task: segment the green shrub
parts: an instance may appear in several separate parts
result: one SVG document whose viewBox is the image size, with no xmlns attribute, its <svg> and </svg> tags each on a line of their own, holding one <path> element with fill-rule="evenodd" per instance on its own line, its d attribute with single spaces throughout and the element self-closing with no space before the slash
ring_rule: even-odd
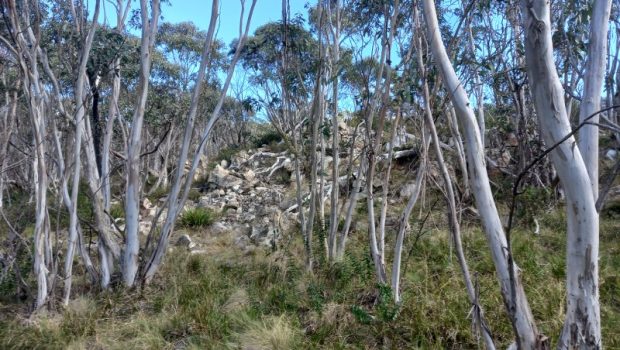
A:
<svg viewBox="0 0 620 350">
<path fill-rule="evenodd" d="M 151 202 L 155 202 L 164 197 L 168 195 L 169 192 L 167 187 L 159 187 L 149 194 L 148 197 L 151 201 Z"/>
<path fill-rule="evenodd" d="M 215 221 L 216 215 L 211 211 L 205 208 L 194 208 L 186 211 L 182 214 L 180 218 L 180 222 L 181 226 L 194 228 L 201 227 L 206 227 L 210 225 Z"/>
<path fill-rule="evenodd" d="M 282 137 L 281 136 L 277 131 L 273 130 L 267 130 L 266 132 L 261 135 L 257 136 L 256 137 L 253 141 L 254 147 L 259 148 L 257 147 L 261 147 L 264 145 L 270 145 L 274 143 L 276 144 L 282 141 Z"/>
<path fill-rule="evenodd" d="M 109 211 L 110 216 L 111 216 L 116 219 L 119 218 L 121 218 L 125 216 L 123 204 L 121 203 L 116 203 L 110 207 L 110 213 Z"/>
<path fill-rule="evenodd" d="M 188 200 L 195 202 L 199 200 L 201 196 L 201 194 L 199 190 L 194 188 L 195 189 L 191 189 L 188 194 Z"/>
<path fill-rule="evenodd" d="M 229 163 L 231 163 L 232 159 L 235 155 L 241 151 L 241 148 L 237 146 L 233 146 L 233 147 L 224 148 L 219 151 L 218 155 L 215 159 L 219 164 L 222 160 L 226 160 Z"/>
</svg>

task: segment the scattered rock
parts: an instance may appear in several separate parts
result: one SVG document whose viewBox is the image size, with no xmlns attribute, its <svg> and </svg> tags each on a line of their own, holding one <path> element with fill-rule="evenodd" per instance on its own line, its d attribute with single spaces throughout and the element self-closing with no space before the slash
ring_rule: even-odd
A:
<svg viewBox="0 0 620 350">
<path fill-rule="evenodd" d="M 273 248 L 279 239 L 278 229 L 277 231 L 272 225 L 268 224 L 264 226 L 253 226 L 251 232 L 250 239 L 255 245 L 271 248 Z"/>
<path fill-rule="evenodd" d="M 152 203 L 151 202 L 148 198 L 144 198 L 142 202 L 142 207 L 145 209 L 149 209 L 153 207 Z"/>
<path fill-rule="evenodd" d="M 400 197 L 406 199 L 411 197 L 415 191 L 416 189 L 416 184 L 413 182 L 409 182 L 411 183 L 406 183 L 401 189 L 399 193 Z"/>
<path fill-rule="evenodd" d="M 140 234 L 145 235 L 145 236 L 148 235 L 152 227 L 152 223 L 151 220 L 146 220 L 148 221 L 140 221 L 138 231 L 139 229 Z"/>
<path fill-rule="evenodd" d="M 606 158 L 613 161 L 614 159 L 615 161 L 618 155 L 618 151 L 614 149 L 608 149 L 605 153 L 605 158 Z"/>
<path fill-rule="evenodd" d="M 506 135 L 505 139 L 506 145 L 512 147 L 516 147 L 520 144 L 519 143 L 517 136 L 514 133 L 510 132 Z"/>
<path fill-rule="evenodd" d="M 251 169 L 249 169 L 243 173 L 243 176 L 245 180 L 252 182 L 256 180 L 256 176 L 255 172 Z"/>
<path fill-rule="evenodd" d="M 196 246 L 196 245 L 192 240 L 190 236 L 186 234 L 182 234 L 177 240 L 176 242 L 176 246 L 183 247 L 190 249 Z"/>
<path fill-rule="evenodd" d="M 231 227 L 227 225 L 222 222 L 218 221 L 210 226 L 209 228 L 209 232 L 215 236 L 218 236 L 228 232 L 231 231 Z"/>
</svg>

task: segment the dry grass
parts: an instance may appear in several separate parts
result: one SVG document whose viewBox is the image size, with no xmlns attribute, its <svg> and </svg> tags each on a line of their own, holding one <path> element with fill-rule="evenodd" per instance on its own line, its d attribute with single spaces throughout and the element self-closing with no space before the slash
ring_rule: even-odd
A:
<svg viewBox="0 0 620 350">
<path fill-rule="evenodd" d="M 282 315 L 267 317 L 264 319 L 253 321 L 248 321 L 243 326 L 243 330 L 231 337 L 235 340 L 228 345 L 231 349 L 253 350 L 285 350 L 298 348 L 300 341 L 300 332 L 296 327 L 292 326 L 290 320 L 286 317 Z"/>
<path fill-rule="evenodd" d="M 413 235 L 409 237 L 403 263 L 402 306 L 394 306 L 384 292 L 374 285 L 373 267 L 368 257 L 366 235 L 359 231 L 351 236 L 346 257 L 342 263 L 330 266 L 320 258 L 320 241 L 316 241 L 317 265 L 313 275 L 304 272 L 302 243 L 299 236 L 294 236 L 285 251 L 270 252 L 258 249 L 248 254 L 234 246 L 234 237 L 228 234 L 212 237 L 206 233 L 197 240 L 209 253 L 192 256 L 179 248 L 171 253 L 154 283 L 144 290 L 130 293 L 122 290 L 77 297 L 63 313 L 42 314 L 28 322 L 5 317 L 0 320 L 0 349 L 213 349 L 398 348 L 438 348 L 451 349 L 476 348 L 477 341 L 467 318 L 470 309 L 456 259 L 450 252 L 450 245 L 442 218 L 444 213 L 436 210 L 422 230 L 426 234 L 414 244 Z M 533 237 L 529 229 L 517 229 L 513 235 L 515 258 L 522 270 L 527 295 L 539 328 L 554 341 L 558 335 L 564 318 L 565 238 L 563 231 L 565 219 L 562 211 L 558 210 L 540 217 L 541 234 Z M 485 239 L 477 224 L 463 227 L 465 252 L 480 287 L 481 302 L 499 348 L 511 343 L 512 331 L 506 316 Z M 620 278 L 619 221 L 603 219 L 601 226 L 601 303 L 604 343 L 607 348 L 620 348 Z M 418 232 L 419 216 L 417 212 L 412 222 L 412 232 Z M 18 309 L 4 305 L 2 313 Z"/>
</svg>

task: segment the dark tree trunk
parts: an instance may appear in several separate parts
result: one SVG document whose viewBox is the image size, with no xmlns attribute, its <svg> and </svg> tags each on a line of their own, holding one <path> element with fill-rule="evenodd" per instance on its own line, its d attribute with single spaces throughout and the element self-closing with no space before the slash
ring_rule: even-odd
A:
<svg viewBox="0 0 620 350">
<path fill-rule="evenodd" d="M 100 96 L 96 81 L 96 74 L 93 75 L 89 75 L 89 82 L 91 87 L 92 99 L 92 108 L 91 123 L 93 139 L 97 168 L 99 175 L 102 176 L 102 170 L 101 141 L 102 131 L 101 122 L 99 114 L 99 100 Z"/>
</svg>

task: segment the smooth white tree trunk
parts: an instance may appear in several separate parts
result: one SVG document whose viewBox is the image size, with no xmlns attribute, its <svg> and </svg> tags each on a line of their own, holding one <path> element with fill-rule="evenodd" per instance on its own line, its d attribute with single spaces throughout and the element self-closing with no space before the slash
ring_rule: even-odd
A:
<svg viewBox="0 0 620 350">
<path fill-rule="evenodd" d="M 551 159 L 566 193 L 567 231 L 567 306 L 565 324 L 557 347 L 561 349 L 598 349 L 602 347 L 600 315 L 598 269 L 599 235 L 599 219 L 595 207 L 595 195 L 592 190 L 592 185 L 587 166 L 582 156 L 582 149 L 577 146 L 575 139 L 570 137 L 551 152 Z M 554 145 L 572 131 L 564 101 L 564 91 L 557 72 L 553 57 L 549 3 L 545 1 L 521 1 L 521 7 L 526 36 L 525 49 L 527 69 L 542 136 L 548 148 Z M 602 21 L 605 17 L 605 1 L 596 1 L 594 20 Z M 593 22 L 593 29 L 602 24 Z M 592 150 L 584 147 L 588 155 Z M 587 70 L 586 77 L 591 73 Z"/>
<path fill-rule="evenodd" d="M 385 265 L 385 236 L 388 204 L 389 188 L 393 161 L 394 143 L 395 136 L 401 119 L 401 113 L 399 109 L 395 118 L 392 122 L 392 127 L 389 140 L 389 146 L 387 160 L 387 168 L 383 179 L 382 188 L 381 206 L 379 224 L 379 252 L 382 265 Z"/>
<path fill-rule="evenodd" d="M 35 306 L 37 310 L 46 304 L 51 283 L 49 274 L 52 264 L 49 229 L 49 218 L 47 204 L 48 181 L 46 155 L 47 150 L 46 143 L 47 132 L 46 121 L 46 114 L 49 101 L 49 97 L 42 83 L 39 68 L 39 49 L 30 19 L 30 2 L 24 2 L 20 12 L 17 12 L 17 7 L 14 0 L 9 0 L 7 10 L 8 24 L 15 35 L 15 46 L 12 51 L 19 66 L 22 77 L 24 81 L 23 88 L 28 109 L 33 135 L 32 177 L 35 203 L 35 223 L 33 235 L 34 239 L 33 268 L 37 283 L 37 294 Z"/>
<path fill-rule="evenodd" d="M 339 72 L 340 58 L 341 8 L 341 0 L 337 0 L 333 4 L 334 8 L 332 12 L 330 4 L 327 4 L 329 25 L 332 40 L 330 54 L 330 58 L 332 86 L 332 119 L 332 152 L 333 156 L 332 165 L 332 187 L 330 207 L 330 224 L 328 236 L 328 257 L 331 262 L 336 258 L 337 234 L 339 223 L 339 186 L 337 186 L 339 177 L 339 165 L 340 161 L 339 152 L 338 109 L 339 89 L 339 81 L 338 76 Z"/>
<path fill-rule="evenodd" d="M 592 114 L 600 110 L 601 104 L 602 87 L 606 66 L 607 44 L 607 37 L 612 0 L 595 0 L 593 8 L 589 40 L 588 43 L 588 53 L 585 70 L 583 94 L 579 112 L 579 121 L 583 122 Z M 579 149 L 581 153 L 590 178 L 592 191 L 595 201 L 597 200 L 599 188 L 599 174 L 598 170 L 599 166 L 599 135 L 598 126 L 594 125 L 586 125 L 579 132 Z M 598 123 L 599 117 L 597 116 L 589 120 L 594 123 Z"/>
<path fill-rule="evenodd" d="M 86 101 L 85 84 L 87 80 L 86 75 L 86 68 L 90 53 L 97 25 L 100 7 L 100 0 L 96 0 L 92 23 L 89 29 L 81 51 L 80 64 L 77 72 L 77 76 L 74 90 L 76 109 L 74 118 L 75 124 L 75 135 L 73 155 L 74 168 L 71 193 L 70 207 L 69 214 L 70 219 L 69 226 L 69 235 L 67 245 L 67 253 L 65 257 L 64 274 L 65 272 L 63 304 L 68 305 L 70 297 L 72 282 L 72 270 L 73 266 L 75 249 L 78 239 L 78 228 L 77 205 L 80 184 L 81 168 L 82 133 L 83 131 L 84 118 L 87 117 L 86 108 Z"/>
<path fill-rule="evenodd" d="M 140 67 L 137 93 L 138 97 L 135 105 L 127 151 L 126 173 L 125 224 L 125 243 L 122 267 L 123 283 L 128 287 L 133 287 L 138 269 L 138 264 L 140 244 L 139 239 L 139 209 L 141 193 L 140 175 L 140 157 L 142 146 L 142 132 L 146 102 L 148 93 L 149 81 L 153 51 L 156 37 L 160 6 L 158 0 L 152 0 L 150 7 L 151 11 L 149 19 L 149 7 L 146 0 L 140 0 L 141 13 L 142 33 L 140 55 Z"/>
<path fill-rule="evenodd" d="M 394 251 L 391 280 L 391 284 L 394 300 L 397 304 L 401 302 L 400 284 L 401 272 L 402 252 L 404 245 L 405 236 L 409 230 L 409 219 L 412 211 L 418 200 L 426 174 L 428 158 L 428 148 L 430 141 L 430 136 L 428 133 L 427 128 L 423 126 L 422 147 L 415 183 L 415 188 L 408 200 L 405 208 L 399 219 L 399 227 L 395 244 Z"/>
<path fill-rule="evenodd" d="M 453 243 L 459 265 L 460 266 L 469 300 L 473 308 L 472 315 L 472 323 L 482 334 L 483 339 L 487 349 L 496 349 L 491 335 L 485 324 L 482 310 L 478 302 L 476 293 L 467 262 L 463 250 L 455 196 L 452 181 L 444 160 L 440 145 L 440 142 L 435 125 L 430 104 L 430 97 L 427 79 L 426 68 L 422 53 L 422 45 L 421 40 L 417 40 L 417 60 L 422 81 L 425 123 L 429 130 L 438 165 L 443 179 L 445 190 L 445 196 L 448 207 L 448 220 Z M 416 23 L 418 19 L 417 11 L 414 10 Z M 480 125 L 481 133 L 484 129 L 484 124 Z M 481 140 L 481 146 L 484 156 L 484 150 Z"/>
<path fill-rule="evenodd" d="M 113 137 L 113 127 L 119 113 L 119 101 L 121 89 L 121 62 L 120 58 L 116 58 L 111 65 L 112 77 L 112 91 L 109 100 L 108 112 L 105 129 L 103 135 L 101 154 L 101 172 L 100 176 L 101 186 L 101 190 L 103 194 L 104 209 L 109 212 L 111 203 L 110 156 L 110 150 Z M 125 27 L 125 22 L 129 12 L 131 0 L 116 0 L 116 13 L 117 21 L 115 30 L 118 34 L 122 33 Z"/>
<path fill-rule="evenodd" d="M 492 193 L 486 167 L 479 128 L 468 97 L 452 66 L 443 43 L 433 0 L 423 0 L 425 21 L 427 26 L 428 38 L 436 64 L 441 72 L 446 89 L 449 93 L 462 129 L 465 140 L 471 186 L 480 215 L 500 284 L 501 292 L 515 333 L 517 346 L 524 349 L 533 349 L 539 347 L 540 341 L 539 334 L 520 280 L 517 266 L 510 266 L 506 251 L 507 243 L 504 231 Z"/>
</svg>

